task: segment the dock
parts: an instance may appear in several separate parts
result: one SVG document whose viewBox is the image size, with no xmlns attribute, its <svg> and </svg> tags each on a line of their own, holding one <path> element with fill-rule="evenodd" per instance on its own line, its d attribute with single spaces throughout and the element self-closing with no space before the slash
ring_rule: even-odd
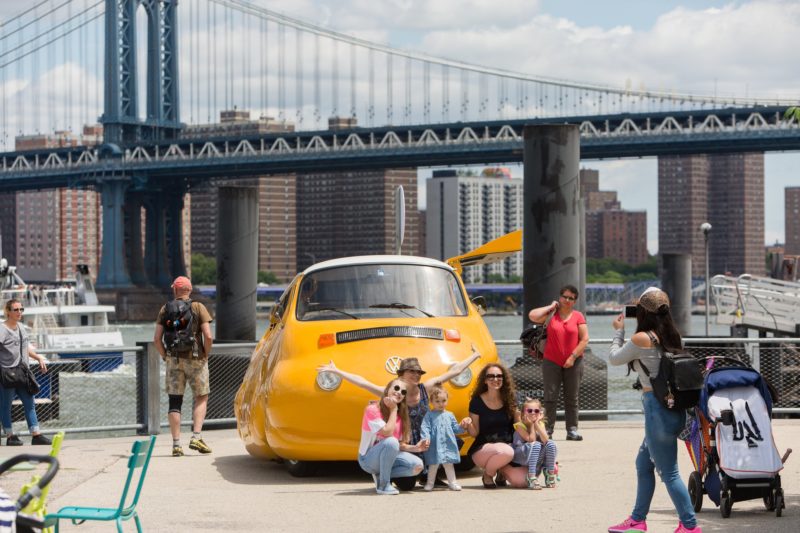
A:
<svg viewBox="0 0 800 533">
<path fill-rule="evenodd" d="M 246 454 L 235 430 L 204 431 L 204 439 L 214 451 L 209 455 L 200 455 L 188 449 L 188 433 L 182 436 L 186 457 L 172 458 L 170 434 L 159 434 L 138 509 L 144 531 L 174 532 L 263 531 L 277 532 L 454 531 L 510 532 L 515 531 L 604 531 L 630 514 L 635 497 L 636 483 L 634 459 L 643 436 L 642 421 L 609 422 L 594 421 L 581 423 L 582 442 L 565 441 L 563 425 L 556 426 L 561 481 L 557 488 L 538 491 L 506 488 L 491 490 L 482 489 L 479 469 L 457 475 L 464 490 L 455 493 L 442 488 L 428 494 L 420 489 L 394 496 L 376 495 L 370 478 L 354 463 L 327 464 L 316 478 L 292 478 L 281 464 L 257 459 Z M 53 481 L 47 508 L 54 510 L 67 505 L 114 506 L 118 501 L 126 470 L 125 458 L 135 437 L 81 439 L 66 435 L 60 456 L 61 469 Z M 731 517 L 726 519 L 706 496 L 698 520 L 704 531 L 792 533 L 800 530 L 800 457 L 790 457 L 781 475 L 787 504 L 780 519 L 766 510 L 760 500 L 734 503 Z M 647 520 L 650 533 L 672 532 L 679 522 L 664 487 L 659 482 Z M 800 420 L 773 420 L 773 433 L 780 452 L 800 443 Z M 10 472 L 3 475 L 0 484 L 13 497 L 32 472 Z M 86 523 L 78 527 L 64 522 L 60 531 L 89 533 L 114 530 L 112 523 Z M 47 447 L 0 447 L 0 459 L 17 453 L 47 451 Z M 684 446 L 679 443 L 679 461 L 683 480 L 687 480 L 692 467 Z M 135 529 L 133 522 L 124 524 L 127 532 Z"/>
</svg>

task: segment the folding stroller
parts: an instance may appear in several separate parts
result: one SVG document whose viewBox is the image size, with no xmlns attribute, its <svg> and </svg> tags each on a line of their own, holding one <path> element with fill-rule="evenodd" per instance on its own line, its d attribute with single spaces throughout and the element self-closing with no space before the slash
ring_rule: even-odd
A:
<svg viewBox="0 0 800 533">
<path fill-rule="evenodd" d="M 791 449 L 781 458 L 774 443 L 771 426 L 772 396 L 766 382 L 758 372 L 738 359 L 722 358 L 709 358 L 709 368 L 715 364 L 727 365 L 708 370 L 686 444 L 695 468 L 689 477 L 688 488 L 695 511 L 700 511 L 704 492 L 720 508 L 722 517 L 729 517 L 734 502 L 761 498 L 767 510 L 774 511 L 779 518 L 785 507 L 779 472 Z"/>
</svg>

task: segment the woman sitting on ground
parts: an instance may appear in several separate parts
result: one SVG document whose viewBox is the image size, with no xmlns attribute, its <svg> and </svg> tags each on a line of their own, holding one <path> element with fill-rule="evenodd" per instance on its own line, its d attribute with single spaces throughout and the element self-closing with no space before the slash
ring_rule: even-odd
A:
<svg viewBox="0 0 800 533">
<path fill-rule="evenodd" d="M 420 446 L 408 444 L 410 436 L 410 425 L 408 415 L 408 408 L 405 402 L 409 385 L 398 378 L 389 382 L 385 388 L 380 402 L 371 401 L 365 409 L 361 427 L 361 441 L 359 446 L 358 461 L 363 470 L 373 475 L 376 485 L 376 493 L 383 495 L 394 495 L 400 492 L 390 484 L 392 478 L 410 477 L 418 475 L 423 469 L 422 460 L 412 453 L 419 453 L 423 451 Z"/>
<path fill-rule="evenodd" d="M 509 371 L 500 363 L 489 363 L 479 373 L 476 386 L 473 392 L 469 407 L 471 423 L 462 422 L 468 433 L 476 439 L 468 452 L 475 464 L 484 470 L 482 481 L 484 487 L 488 489 L 506 485 L 507 480 L 514 487 L 528 487 L 527 475 L 528 471 L 527 466 L 514 466 L 510 465 L 514 455 L 514 450 L 511 445 L 514 432 L 513 424 L 521 419 L 515 403 L 515 387 Z"/>
</svg>

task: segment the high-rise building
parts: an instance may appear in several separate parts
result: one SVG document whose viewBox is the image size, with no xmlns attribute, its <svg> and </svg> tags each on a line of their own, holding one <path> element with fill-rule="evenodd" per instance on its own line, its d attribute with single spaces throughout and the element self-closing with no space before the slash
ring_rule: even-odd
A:
<svg viewBox="0 0 800 533">
<path fill-rule="evenodd" d="M 3 228 L 3 251 L 11 263 L 15 263 L 22 279 L 46 281 L 69 279 L 74 278 L 76 264 L 87 264 L 91 274 L 96 277 L 100 260 L 102 236 L 102 212 L 99 194 L 91 190 L 69 189 L 28 191 L 5 194 L 2 203 L 4 220 L 12 213 L 15 223 Z M 85 145 L 94 145 L 102 141 L 102 127 L 97 125 L 85 126 L 81 136 L 62 131 L 51 134 L 21 136 L 16 139 L 15 145 L 18 150 L 50 148 Z"/>
<path fill-rule="evenodd" d="M 665 156 L 659 157 L 659 253 L 683 253 L 691 255 L 693 276 L 703 276 L 705 271 L 705 246 L 703 234 L 699 228 L 702 223 L 709 222 L 713 228 L 709 236 L 709 270 L 712 275 L 722 273 L 763 275 L 765 271 L 764 248 L 764 164 L 763 153 L 733 153 L 735 154 Z"/>
<path fill-rule="evenodd" d="M 580 170 L 580 191 L 585 205 L 586 257 L 598 259 L 613 258 L 632 265 L 637 265 L 647 261 L 649 254 L 647 248 L 647 230 L 646 211 L 634 211 L 622 210 L 616 191 L 599 191 L 599 171 L 585 168 Z"/>
<path fill-rule="evenodd" d="M 418 253 L 419 232 L 417 210 L 417 169 L 388 169 L 363 171 L 336 171 L 308 174 L 299 174 L 297 178 L 297 265 L 302 270 L 315 262 L 345 256 L 395 253 L 395 198 L 397 186 L 403 185 L 406 210 L 405 232 L 401 252 L 405 255 L 414 255 Z"/>
<path fill-rule="evenodd" d="M 257 188 L 259 224 L 258 270 L 272 272 L 282 282 L 290 281 L 296 275 L 296 181 L 294 175 L 278 175 L 226 180 L 211 180 L 190 191 L 192 208 L 191 227 L 191 251 L 214 257 L 217 249 L 218 203 L 218 186 L 247 186 Z M 251 120 L 249 111 L 235 109 L 221 112 L 219 123 L 186 127 L 182 133 L 182 138 L 198 138 L 208 136 L 245 136 L 294 131 L 294 125 L 267 117 Z"/>
<path fill-rule="evenodd" d="M 647 211 L 633 211 L 617 209 L 587 211 L 585 220 L 586 226 L 586 257 L 599 259 L 608 258 L 616 259 L 631 265 L 636 265 L 646 262 L 649 256 L 647 248 Z"/>
<path fill-rule="evenodd" d="M 491 240 L 522 227 L 523 209 L 523 186 L 521 178 L 512 178 L 508 168 L 488 168 L 479 176 L 460 175 L 454 170 L 435 171 L 426 184 L 426 256 L 442 260 L 468 252 Z M 502 262 L 465 269 L 463 278 L 468 282 L 486 282 L 493 276 L 508 278 L 522 275 L 522 254 L 516 254 Z"/>
<path fill-rule="evenodd" d="M 785 187 L 785 210 L 784 214 L 785 226 L 785 255 L 800 255 L 800 187 Z"/>
</svg>

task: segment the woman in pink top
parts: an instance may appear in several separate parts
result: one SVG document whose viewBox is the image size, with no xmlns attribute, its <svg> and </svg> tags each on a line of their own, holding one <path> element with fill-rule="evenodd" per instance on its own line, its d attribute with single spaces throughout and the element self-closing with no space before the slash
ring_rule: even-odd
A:
<svg viewBox="0 0 800 533">
<path fill-rule="evenodd" d="M 578 289 L 571 285 L 566 285 L 560 289 L 559 301 L 554 301 L 549 305 L 531 310 L 528 316 L 532 323 L 544 323 L 552 313 L 552 317 L 547 326 L 547 340 L 542 365 L 544 388 L 544 404 L 545 412 L 554 414 L 548 417 L 547 426 L 547 435 L 552 435 L 555 423 L 555 416 L 558 397 L 563 383 L 567 433 L 567 440 L 581 441 L 582 437 L 578 432 L 579 389 L 583 373 L 583 353 L 589 341 L 588 330 L 584 316 L 573 308 L 578 297 Z"/>
<path fill-rule="evenodd" d="M 385 387 L 382 398 L 379 402 L 371 401 L 365 409 L 361 427 L 361 441 L 359 447 L 358 462 L 362 469 L 373 475 L 376 485 L 376 493 L 384 495 L 392 495 L 400 493 L 391 483 L 392 478 L 417 476 L 423 469 L 422 459 L 412 454 L 424 451 L 422 443 L 414 445 L 408 444 L 410 437 L 411 427 L 408 414 L 408 407 L 405 402 L 408 391 L 408 384 L 400 379 L 394 379 Z M 423 446 L 427 450 L 427 442 Z"/>
</svg>

